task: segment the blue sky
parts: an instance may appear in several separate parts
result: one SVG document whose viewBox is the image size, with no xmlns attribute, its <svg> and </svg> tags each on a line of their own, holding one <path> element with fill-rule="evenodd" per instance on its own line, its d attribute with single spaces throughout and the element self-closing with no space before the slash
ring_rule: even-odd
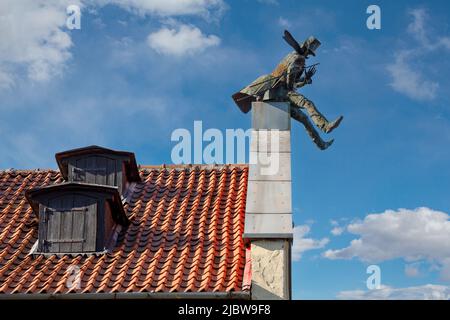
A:
<svg viewBox="0 0 450 320">
<path fill-rule="evenodd" d="M 319 151 L 311 142 L 300 124 L 293 122 L 293 203 L 296 228 L 293 269 L 293 291 L 295 299 L 450 297 L 450 200 L 450 147 L 450 4 L 446 1 L 317 1 L 247 0 L 239 1 L 213 0 L 191 1 L 129 0 L 17 1 L 7 0 L 0 3 L 0 140 L 0 168 L 55 168 L 53 153 L 63 150 L 93 144 L 135 152 L 140 164 L 171 163 L 171 132 L 177 128 L 193 129 L 194 120 L 202 120 L 204 129 L 250 128 L 250 115 L 242 115 L 229 96 L 261 75 L 268 73 L 290 49 L 280 37 L 286 27 L 300 41 L 312 34 L 323 42 L 312 62 L 321 62 L 312 85 L 300 90 L 331 120 L 341 114 L 345 117 L 341 126 L 330 135 L 337 140 L 329 150 Z M 82 7 L 81 30 L 68 30 L 65 24 L 67 4 L 77 4 Z M 382 290 L 366 289 L 366 267 L 371 264 L 380 265 Z M 372 3 L 381 7 L 381 30 L 368 30 L 366 9 Z"/>
</svg>

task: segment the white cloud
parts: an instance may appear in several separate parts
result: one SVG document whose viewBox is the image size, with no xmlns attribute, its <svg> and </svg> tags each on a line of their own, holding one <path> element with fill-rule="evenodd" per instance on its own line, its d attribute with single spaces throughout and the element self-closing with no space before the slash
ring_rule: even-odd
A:
<svg viewBox="0 0 450 320">
<path fill-rule="evenodd" d="M 408 25 L 407 30 L 422 46 L 426 46 L 430 44 L 428 37 L 427 31 L 425 27 L 426 20 L 428 19 L 428 15 L 426 11 L 422 8 L 416 8 L 418 9 L 413 9 L 409 11 L 409 15 L 411 15 L 413 19 L 411 23 Z"/>
<path fill-rule="evenodd" d="M 340 223 L 336 220 L 332 219 L 331 218 L 330 223 L 332 226 L 338 226 L 339 224 Z"/>
<path fill-rule="evenodd" d="M 142 0 L 86 0 L 89 2 L 99 5 L 113 4 L 121 7 L 131 12 L 143 15 L 175 16 L 188 15 L 198 15 L 206 17 L 210 17 L 214 14 L 220 15 L 225 10 L 226 6 L 222 0 Z"/>
<path fill-rule="evenodd" d="M 220 44 L 220 39 L 214 35 L 206 35 L 201 32 L 201 30 L 194 26 L 186 25 L 180 25 L 178 29 L 171 27 L 164 27 L 157 31 L 150 34 L 147 39 L 148 45 L 156 51 L 162 54 L 177 56 L 182 56 L 188 54 L 193 54 L 204 51 L 207 48 L 216 46 Z"/>
<path fill-rule="evenodd" d="M 352 223 L 347 226 L 347 231 L 353 234 L 359 235 L 359 238 L 352 240 L 349 246 L 335 250 L 327 250 L 323 255 L 330 259 L 348 259 L 357 258 L 366 262 L 379 262 L 399 258 L 409 262 L 425 260 L 435 262 L 441 271 L 441 276 L 445 279 L 449 279 L 450 267 L 450 222 L 448 213 L 433 210 L 425 207 L 421 207 L 413 210 L 403 209 L 397 211 L 387 210 L 382 213 L 367 215 L 364 220 Z"/>
<path fill-rule="evenodd" d="M 13 74 L 10 73 L 2 70 L 2 66 L 0 66 L 0 90 L 3 89 L 7 89 L 11 88 L 14 84 L 14 81 Z"/>
<path fill-rule="evenodd" d="M 429 22 L 431 20 L 426 10 L 422 9 L 413 9 L 408 12 L 412 19 L 407 28 L 407 34 L 416 41 L 410 48 L 398 50 L 394 54 L 394 63 L 386 65 L 386 68 L 392 79 L 390 85 L 394 90 L 407 96 L 412 99 L 422 101 L 435 99 L 440 85 L 437 81 L 428 79 L 426 75 L 426 65 L 419 63 L 425 55 L 429 55 L 442 49 L 446 50 L 450 50 L 450 38 L 445 36 L 436 35 L 434 39 L 429 34 L 437 34 L 432 32 Z"/>
<path fill-rule="evenodd" d="M 16 73 L 24 69 L 27 77 L 32 80 L 39 81 L 45 81 L 54 76 L 61 74 L 64 65 L 71 56 L 69 50 L 73 44 L 70 37 L 63 28 L 66 20 L 66 8 L 63 1 L 25 0 L 21 1 L 11 0 L 0 1 L 0 62 L 0 87 L 4 88 L 13 86 Z M 75 0 L 74 5 L 79 2 Z"/>
<path fill-rule="evenodd" d="M 7 89 L 12 87 L 20 80 L 24 78 L 38 82 L 44 82 L 61 75 L 68 61 L 71 57 L 71 49 L 73 45 L 70 33 L 66 26 L 66 9 L 68 5 L 79 5 L 82 9 L 82 20 L 84 12 L 95 12 L 97 8 L 110 4 L 118 6 L 135 14 L 165 17 L 187 15 L 198 15 L 206 18 L 219 17 L 227 5 L 221 0 L 90 0 L 1 0 L 0 8 L 0 89 Z M 183 41 L 181 45 L 191 50 L 218 44 L 219 40 L 216 36 L 205 37 L 196 27 L 189 29 L 184 29 L 172 40 Z M 168 48 L 171 44 L 163 44 L 159 38 L 161 49 Z M 194 43 L 185 43 L 191 39 Z M 173 47 L 172 50 L 182 50 Z"/>
<path fill-rule="evenodd" d="M 439 35 L 438 36 L 436 32 L 432 32 L 429 21 L 432 19 L 426 10 L 422 8 L 411 9 L 408 13 L 412 18 L 412 22 L 408 25 L 407 30 L 410 35 L 417 41 L 424 51 L 432 51 L 444 48 L 445 49 L 450 50 L 450 37 L 446 36 Z"/>
<path fill-rule="evenodd" d="M 294 238 L 292 250 L 292 256 L 294 261 L 300 260 L 302 254 L 307 251 L 322 248 L 329 242 L 329 238 L 325 238 L 318 240 L 310 238 L 305 238 L 310 232 L 310 225 L 301 225 L 294 228 Z"/>
<path fill-rule="evenodd" d="M 365 291 L 363 290 L 340 291 L 336 298 L 346 300 L 450 300 L 450 287 L 440 285 L 426 284 L 428 285 L 402 288 L 395 288 L 387 286 L 383 286 L 379 289 Z"/>
<path fill-rule="evenodd" d="M 345 230 L 345 227 L 341 226 L 340 223 L 346 223 L 344 222 L 348 219 L 344 218 L 339 218 L 340 222 L 338 220 L 332 219 L 329 221 L 332 227 L 333 227 L 330 232 L 331 232 L 332 235 L 337 236 L 341 235 Z"/>
<path fill-rule="evenodd" d="M 439 39 L 439 41 L 438 45 L 443 47 L 448 50 L 450 50 L 450 37 L 443 37 Z"/>
<path fill-rule="evenodd" d="M 409 54 L 406 52 L 399 52 L 395 58 L 395 62 L 386 67 L 392 78 L 392 82 L 390 84 L 394 90 L 404 94 L 413 99 L 422 100 L 435 99 L 439 85 L 437 82 L 425 79 L 424 75 L 419 72 L 417 68 L 414 68 L 409 64 L 408 59 Z"/>
<path fill-rule="evenodd" d="M 260 3 L 272 5 L 279 5 L 279 4 L 278 0 L 256 0 Z"/>
<path fill-rule="evenodd" d="M 291 25 L 290 21 L 288 19 L 281 17 L 279 17 L 278 22 L 279 25 L 284 28 L 289 28 Z"/>
<path fill-rule="evenodd" d="M 331 231 L 332 235 L 337 236 L 341 235 L 344 231 L 344 228 L 340 227 L 334 227 Z"/>
</svg>

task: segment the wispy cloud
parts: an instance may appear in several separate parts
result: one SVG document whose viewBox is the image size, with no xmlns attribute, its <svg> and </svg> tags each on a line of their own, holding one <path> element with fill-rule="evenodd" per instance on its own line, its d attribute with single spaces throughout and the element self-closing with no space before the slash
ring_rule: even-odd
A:
<svg viewBox="0 0 450 320">
<path fill-rule="evenodd" d="M 323 248 L 329 241 L 329 238 L 315 239 L 306 237 L 310 232 L 311 229 L 309 225 L 299 225 L 294 228 L 294 238 L 292 250 L 292 256 L 294 261 L 300 260 L 303 253 L 311 250 Z"/>
<path fill-rule="evenodd" d="M 278 0 L 256 0 L 260 3 L 272 5 L 279 5 L 279 4 Z"/>
<path fill-rule="evenodd" d="M 387 286 L 383 286 L 379 289 L 365 291 L 363 290 L 358 290 L 342 291 L 337 294 L 337 299 L 350 300 L 450 300 L 450 287 L 441 285 L 426 284 L 428 285 L 400 288 L 396 288 Z"/>
<path fill-rule="evenodd" d="M 391 87 L 396 91 L 405 95 L 414 100 L 423 101 L 435 99 L 437 95 L 439 87 L 438 80 L 429 78 L 429 68 L 420 63 L 426 56 L 434 53 L 443 54 L 442 50 L 446 51 L 450 49 L 450 37 L 441 35 L 432 35 L 431 28 L 429 23 L 430 19 L 429 15 L 425 9 L 420 8 L 408 11 L 411 21 L 407 28 L 407 34 L 412 40 L 413 46 L 401 49 L 394 52 L 394 62 L 386 66 L 387 71 L 391 77 Z"/>
<path fill-rule="evenodd" d="M 334 219 L 332 219 L 329 221 L 332 227 L 331 231 L 329 232 L 334 236 L 339 236 L 344 233 L 345 230 L 345 221 L 348 219 L 344 218 L 340 218 L 339 221 Z M 341 223 L 344 224 L 344 226 L 341 225 Z"/>
<path fill-rule="evenodd" d="M 227 7 L 224 1 L 220 0 L 182 0 L 184 1 L 176 0 L 85 0 L 86 2 L 101 6 L 108 4 L 113 4 L 121 7 L 133 13 L 136 13 L 140 15 L 156 15 L 164 17 L 172 16 L 193 15 L 197 15 L 209 18 L 213 16 L 221 15 Z"/>
<path fill-rule="evenodd" d="M 450 218 L 447 213 L 433 210 L 425 207 L 421 207 L 413 210 L 403 209 L 397 211 L 387 210 L 382 213 L 369 214 L 361 221 L 352 223 L 347 226 L 347 232 L 361 236 L 351 241 L 348 247 L 340 249 L 326 251 L 323 256 L 330 259 L 348 259 L 357 258 L 365 262 L 379 262 L 401 258 L 408 262 L 417 261 L 433 261 L 441 271 L 441 277 L 449 281 L 450 267 Z"/>
<path fill-rule="evenodd" d="M 390 84 L 395 90 L 406 95 L 411 98 L 418 100 L 422 100 L 435 99 L 439 86 L 438 82 L 427 79 L 425 75 L 420 72 L 409 63 L 409 57 L 417 54 L 414 52 L 406 51 L 396 52 L 395 61 L 386 67 L 392 78 L 392 82 Z"/>
<path fill-rule="evenodd" d="M 13 74 L 1 69 L 5 69 L 5 67 L 0 66 L 0 90 L 4 89 L 8 89 L 12 88 L 15 82 Z"/>
<path fill-rule="evenodd" d="M 123 146 L 132 150 L 138 145 L 147 144 L 152 145 L 155 140 L 148 137 L 166 135 L 169 140 L 169 126 L 178 124 L 183 110 L 170 115 L 171 120 L 170 125 L 166 120 L 169 114 L 171 105 L 180 105 L 181 101 L 177 98 L 158 97 L 156 92 L 150 97 L 134 97 L 129 94 L 122 96 L 113 92 L 100 98 L 93 96 L 86 96 L 74 97 L 68 101 L 64 96 L 38 98 L 40 103 L 46 104 L 46 108 L 36 108 L 31 111 L 25 112 L 31 115 L 23 115 L 25 110 L 19 110 L 20 106 L 16 106 L 16 110 L 5 110 L 5 119 L 0 119 L 0 149 L 9 151 L 2 154 L 0 161 L 0 169 L 14 167 L 19 169 L 28 168 L 41 168 L 54 167 L 53 153 L 73 147 L 96 144 L 116 148 Z M 20 114 L 21 121 L 12 120 L 15 114 Z M 153 159 L 146 159 L 146 164 Z"/>
<path fill-rule="evenodd" d="M 289 28 L 291 25 L 291 23 L 287 18 L 279 17 L 278 22 L 279 25 L 284 28 Z"/>
<path fill-rule="evenodd" d="M 418 41 L 421 46 L 425 47 L 430 45 L 428 30 L 426 30 L 426 20 L 429 18 L 427 12 L 422 8 L 417 8 L 408 11 L 409 15 L 413 18 L 411 22 L 407 28 L 408 33 L 414 37 Z"/>
<path fill-rule="evenodd" d="M 340 227 L 335 227 L 331 230 L 331 234 L 335 236 L 339 236 L 340 235 L 344 232 L 344 228 Z"/>
</svg>

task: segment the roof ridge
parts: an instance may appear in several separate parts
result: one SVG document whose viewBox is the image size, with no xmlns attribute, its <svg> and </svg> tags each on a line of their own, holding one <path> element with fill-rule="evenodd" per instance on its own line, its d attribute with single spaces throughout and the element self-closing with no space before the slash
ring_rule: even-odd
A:
<svg viewBox="0 0 450 320">
<path fill-rule="evenodd" d="M 248 164 L 244 163 L 240 163 L 236 164 L 232 163 L 227 163 L 229 164 L 171 164 L 149 165 L 139 165 L 139 169 L 161 169 L 182 168 L 193 168 L 197 167 L 204 168 L 211 168 L 232 167 L 248 167 Z"/>
<path fill-rule="evenodd" d="M 58 172 L 60 171 L 58 169 L 44 168 L 26 169 L 6 168 L 8 169 L 0 169 L 0 173 L 15 172 L 47 172 L 51 171 Z"/>
<path fill-rule="evenodd" d="M 230 163 L 226 164 L 170 164 L 148 165 L 138 165 L 139 170 L 175 169 L 198 168 L 205 169 L 209 169 L 229 167 L 245 168 L 249 165 L 245 163 L 236 163 L 238 164 Z M 52 172 L 59 173 L 60 171 L 54 168 L 46 168 L 24 169 L 9 168 L 5 169 L 0 169 L 0 173 L 8 173 L 12 172 L 21 173 L 27 173 L 48 172 Z"/>
</svg>

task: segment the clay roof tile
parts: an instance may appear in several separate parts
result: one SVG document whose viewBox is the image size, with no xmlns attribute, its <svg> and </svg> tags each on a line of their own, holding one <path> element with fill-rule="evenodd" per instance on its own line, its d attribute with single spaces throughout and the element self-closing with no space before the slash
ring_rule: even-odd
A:
<svg viewBox="0 0 450 320">
<path fill-rule="evenodd" d="M 37 224 L 30 221 L 33 217 L 31 208 L 24 196 L 26 190 L 63 182 L 63 178 L 59 172 L 51 170 L 16 170 L 0 171 L 0 274 L 0 294 L 10 293 L 125 292 L 163 292 L 238 291 L 242 290 L 245 261 L 245 247 L 242 239 L 244 220 L 248 167 L 244 165 L 209 166 L 205 165 L 167 165 L 163 166 L 141 166 L 139 170 L 141 181 L 136 183 L 124 207 L 131 224 L 119 234 L 118 241 L 109 253 L 94 255 L 29 255 L 30 250 L 37 238 Z M 69 266 L 78 266 L 80 288 L 67 288 Z"/>
</svg>

